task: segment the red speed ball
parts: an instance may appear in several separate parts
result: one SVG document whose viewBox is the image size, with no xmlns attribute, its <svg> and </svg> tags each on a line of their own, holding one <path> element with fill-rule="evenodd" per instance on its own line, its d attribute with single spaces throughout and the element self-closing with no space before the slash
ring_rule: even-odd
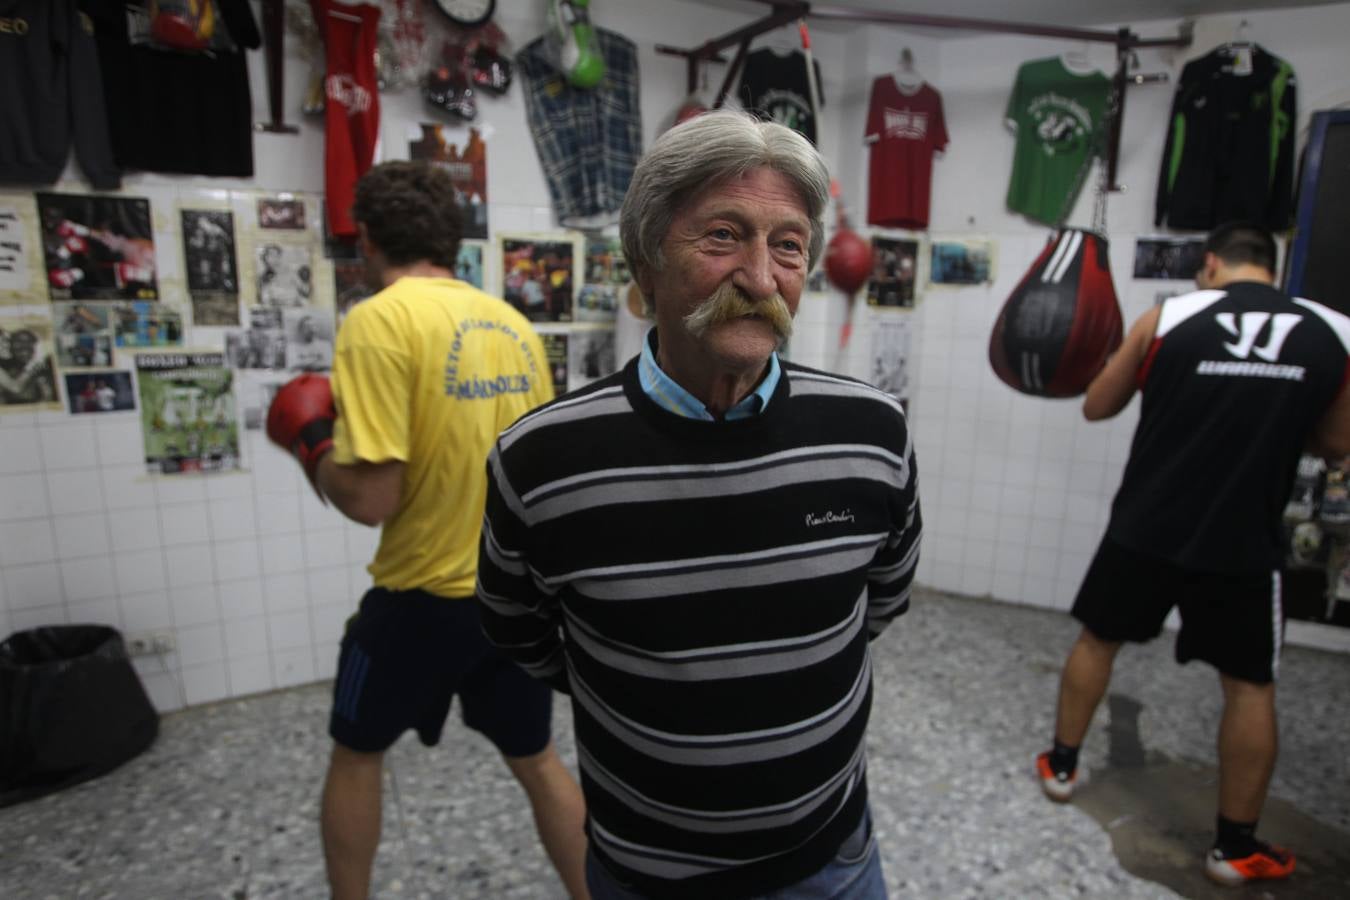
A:
<svg viewBox="0 0 1350 900">
<path fill-rule="evenodd" d="M 850 228 L 840 228 L 827 244 L 825 259 L 825 270 L 829 281 L 846 294 L 853 294 L 867 282 L 873 267 L 873 257 L 871 245 Z"/>
</svg>

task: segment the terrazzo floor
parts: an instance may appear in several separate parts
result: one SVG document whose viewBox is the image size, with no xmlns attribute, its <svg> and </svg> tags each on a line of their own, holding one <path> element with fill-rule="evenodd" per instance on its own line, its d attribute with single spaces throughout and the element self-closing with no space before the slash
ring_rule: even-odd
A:
<svg viewBox="0 0 1350 900">
<path fill-rule="evenodd" d="M 1261 833 L 1300 852 L 1300 871 L 1287 883 L 1232 890 L 1208 885 L 1198 870 L 1212 825 L 1219 690 L 1212 669 L 1172 663 L 1170 636 L 1121 654 L 1108 703 L 1103 704 L 1082 755 L 1091 777 L 1071 806 L 1045 802 L 1031 774 L 1031 760 L 1049 739 L 1059 666 L 1078 628 L 1063 614 L 919 591 L 911 611 L 874 644 L 876 696 L 869 736 L 869 780 L 888 887 L 892 897 L 951 898 L 1350 897 L 1350 657 L 1286 647 L 1280 681 L 1281 753 Z M 317 825 L 317 799 L 329 745 L 326 730 L 328 683 L 168 714 L 153 748 L 104 778 L 0 811 L 0 898 L 306 898 L 327 896 Z M 555 898 L 564 896 L 535 838 L 525 801 L 488 744 L 454 720 L 433 751 L 406 736 L 387 757 L 385 827 L 373 882 L 375 896 L 402 898 Z M 566 699 L 556 706 L 555 734 L 566 762 L 576 764 Z"/>
</svg>

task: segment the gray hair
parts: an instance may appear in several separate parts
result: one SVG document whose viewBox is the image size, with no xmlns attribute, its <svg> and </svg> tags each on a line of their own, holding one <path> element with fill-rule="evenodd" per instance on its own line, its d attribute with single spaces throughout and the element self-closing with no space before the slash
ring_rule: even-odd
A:
<svg viewBox="0 0 1350 900">
<path fill-rule="evenodd" d="M 812 268 L 820 256 L 824 242 L 823 216 L 829 200 L 829 173 L 818 151 L 801 134 L 775 123 L 761 121 L 745 113 L 723 110 L 705 113 L 675 127 L 658 138 L 637 165 L 623 203 L 620 220 L 621 239 L 626 260 L 633 272 L 661 270 L 661 244 L 679 209 L 701 191 L 723 183 L 756 168 L 767 167 L 787 177 L 798 189 L 810 221 L 809 264 Z"/>
</svg>

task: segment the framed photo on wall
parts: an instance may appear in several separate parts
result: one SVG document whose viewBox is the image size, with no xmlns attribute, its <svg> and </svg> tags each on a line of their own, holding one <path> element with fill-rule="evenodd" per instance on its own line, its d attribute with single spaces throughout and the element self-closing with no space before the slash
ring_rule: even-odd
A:
<svg viewBox="0 0 1350 900">
<path fill-rule="evenodd" d="M 501 262 L 502 297 L 533 322 L 569 322 L 574 320 L 575 293 L 582 277 L 583 248 L 580 233 L 559 232 L 534 234 L 506 234 L 498 236 L 498 256 Z"/>
</svg>

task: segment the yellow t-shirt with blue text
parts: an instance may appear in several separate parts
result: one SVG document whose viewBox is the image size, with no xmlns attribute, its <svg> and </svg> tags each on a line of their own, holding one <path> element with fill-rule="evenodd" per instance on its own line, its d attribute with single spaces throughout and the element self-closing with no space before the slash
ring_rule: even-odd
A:
<svg viewBox="0 0 1350 900">
<path fill-rule="evenodd" d="M 376 556 L 368 568 L 376 585 L 394 590 L 419 589 L 445 597 L 472 597 L 486 490 L 485 461 L 499 433 L 527 411 L 553 398 L 553 386 L 542 343 L 526 318 L 504 302 L 455 279 L 405 277 L 350 310 L 337 336 L 331 383 L 338 413 L 334 431 L 334 461 L 341 465 L 403 461 L 405 467 L 401 497 L 395 513 L 384 523 Z"/>
</svg>

